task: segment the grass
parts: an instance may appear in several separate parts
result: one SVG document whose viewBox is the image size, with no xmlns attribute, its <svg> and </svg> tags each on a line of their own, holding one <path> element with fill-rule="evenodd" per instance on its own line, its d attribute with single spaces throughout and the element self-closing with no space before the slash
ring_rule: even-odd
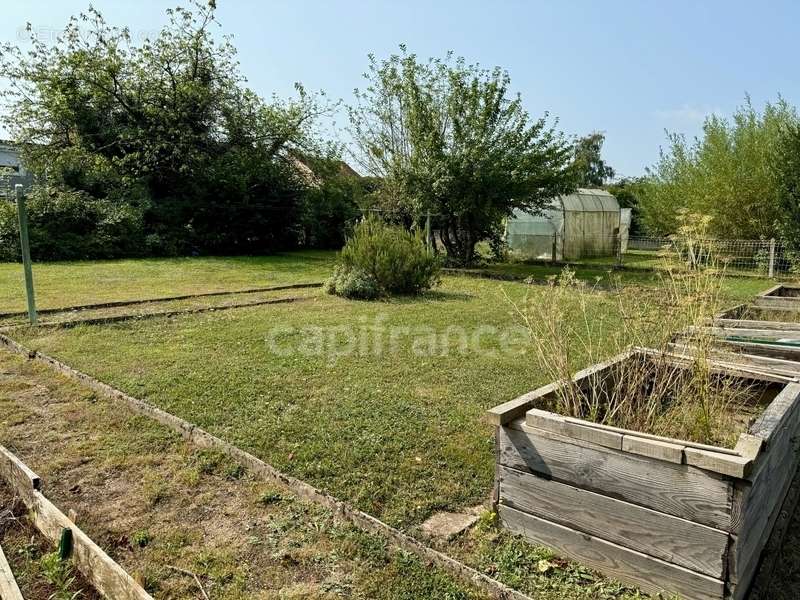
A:
<svg viewBox="0 0 800 600">
<path fill-rule="evenodd" d="M 416 557 L 391 548 L 383 538 L 334 521 L 327 511 L 295 499 L 287 489 L 257 481 L 218 451 L 192 447 L 157 422 L 137 415 L 44 367 L 3 352 L 0 357 L 0 443 L 10 447 L 43 478 L 48 496 L 64 509 L 75 508 L 83 529 L 129 572 L 136 575 L 156 598 L 199 597 L 193 581 L 164 566 L 173 564 L 196 573 L 213 599 L 240 600 L 247 598 L 296 598 L 325 600 L 342 597 L 394 600 L 482 600 L 484 596 L 458 584 L 450 576 L 419 561 Z M 496 515 L 484 512 L 479 524 L 447 550 L 477 568 L 542 600 L 636 600 L 641 595 L 580 565 L 557 558 L 549 549 L 533 548 L 498 528 Z M 38 576 L 48 546 L 30 550 L 30 530 L 10 522 L 0 539 L 13 556 L 15 572 L 27 582 Z M 26 598 L 45 600 L 49 595 L 34 595 L 28 586 Z M 84 598 L 95 598 L 84 584 Z M 158 489 L 156 504 L 148 501 Z M 0 502 L 6 499 L 0 485 Z"/>
<path fill-rule="evenodd" d="M 527 345 L 527 334 L 510 302 L 552 302 L 548 286 L 447 275 L 438 289 L 419 298 L 402 298 L 379 302 L 355 302 L 311 292 L 312 299 L 298 303 L 67 329 L 19 329 L 14 337 L 130 393 L 193 422 L 291 474 L 347 500 L 388 523 L 412 531 L 434 512 L 472 507 L 485 501 L 493 484 L 493 429 L 481 420 L 486 409 L 549 382 L 547 374 Z M 470 564 L 543 598 L 637 597 L 622 588 L 489 528 L 471 533 L 445 549 Z M 194 286 L 198 289 L 262 285 L 246 278 L 269 270 L 273 260 L 283 269 L 268 284 L 323 278 L 328 272 L 332 254 L 297 255 L 270 259 L 198 259 L 198 267 L 185 258 L 194 277 L 179 275 L 179 263 L 136 267 L 117 274 L 116 297 L 157 296 Z M 596 321 L 598 339 L 611 338 L 622 329 L 620 306 L 635 307 L 638 318 L 656 323 L 663 282 L 656 273 L 613 272 L 600 268 L 579 270 L 576 276 L 606 289 L 589 293 L 587 311 Z M 771 285 L 767 280 L 728 278 L 723 283 L 726 302 L 736 304 Z M 143 502 L 158 508 L 170 502 L 171 485 L 158 476 L 144 481 Z M 516 264 L 491 267 L 496 271 L 545 281 L 561 268 Z M 51 289 L 60 303 L 74 288 L 71 274 L 58 279 L 54 270 Z M 259 506 L 281 506 L 280 492 L 260 492 Z M 202 463 L 181 479 L 191 483 L 207 475 Z M 578 364 L 589 360 L 576 341 L 571 348 L 571 359 Z M 224 285 L 213 277 L 216 271 L 226 274 Z M 598 352 L 612 352 L 617 345 L 609 344 Z M 382 332 L 379 352 L 375 332 Z"/>
<path fill-rule="evenodd" d="M 195 316 L 61 330 L 23 330 L 16 334 L 22 341 L 197 424 L 254 453 L 283 470 L 330 491 L 394 525 L 411 528 L 438 510 L 470 507 L 486 499 L 493 477 L 493 430 L 481 420 L 486 409 L 546 383 L 547 376 L 527 347 L 525 334 L 506 296 L 519 302 L 526 294 L 547 303 L 549 291 L 545 286 L 446 276 L 441 288 L 419 300 L 403 299 L 377 303 L 355 302 L 322 295 L 300 304 L 260 307 Z M 614 293 L 592 293 L 590 311 L 599 323 L 598 338 L 619 329 L 618 299 Z M 658 288 L 624 288 L 626 302 L 639 302 Z M 374 352 L 374 328 L 384 330 L 382 351 Z M 731 279 L 730 294 L 741 294 L 740 281 Z M 479 332 L 485 331 L 478 348 L 473 342 Z M 582 361 L 579 347 L 573 353 L 577 365 Z M 348 341 L 348 332 L 358 338 L 353 346 Z M 393 341 L 389 331 L 399 332 Z"/>
<path fill-rule="evenodd" d="M 328 511 L 296 499 L 287 490 L 256 480 L 220 452 L 188 446 L 178 435 L 150 419 L 141 417 L 42 367 L 4 352 L 0 353 L 0 443 L 10 448 L 43 478 L 46 493 L 62 510 L 76 509 L 83 530 L 157 598 L 198 598 L 199 592 L 193 579 L 171 569 L 168 564 L 196 573 L 212 599 L 237 600 L 269 598 L 331 600 L 337 598 L 485 600 L 485 596 L 457 583 L 449 575 L 389 546 L 385 540 L 334 520 Z M 18 519 L 0 518 L 0 540 L 26 597 L 31 600 L 70 598 L 81 589 L 80 597 L 89 600 L 100 597 L 49 552 L 53 550 L 26 521 L 24 509 L 15 510 Z M 10 491 L 0 484 L 0 507 L 12 506 Z"/>
<path fill-rule="evenodd" d="M 43 309 L 105 302 L 261 287 L 290 283 L 318 282 L 328 275 L 334 258 L 334 253 L 305 251 L 284 255 L 257 257 L 209 257 L 39 263 L 34 263 L 33 273 L 38 307 Z M 20 311 L 25 310 L 24 282 L 21 264 L 0 263 L 0 312 Z"/>
</svg>

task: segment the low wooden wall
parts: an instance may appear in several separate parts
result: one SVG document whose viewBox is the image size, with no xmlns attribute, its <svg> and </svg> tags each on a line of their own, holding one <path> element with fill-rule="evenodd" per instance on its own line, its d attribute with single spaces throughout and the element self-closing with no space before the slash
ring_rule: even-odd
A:
<svg viewBox="0 0 800 600">
<path fill-rule="evenodd" d="M 800 285 L 784 283 L 773 286 L 756 296 L 753 303 L 755 307 L 795 310 L 800 310 Z"/>
<path fill-rule="evenodd" d="M 760 418 L 733 449 L 719 448 L 614 428 L 560 416 L 537 408 L 557 389 L 550 385 L 493 409 L 489 415 L 497 427 L 497 489 L 498 511 L 504 525 L 533 543 L 551 547 L 558 553 L 650 593 L 678 594 L 684 600 L 744 598 L 797 466 L 797 442 L 800 431 L 800 384 L 795 379 L 767 376 L 767 380 L 781 389 Z M 630 357 L 623 355 L 576 375 L 576 379 L 601 371 Z"/>
</svg>

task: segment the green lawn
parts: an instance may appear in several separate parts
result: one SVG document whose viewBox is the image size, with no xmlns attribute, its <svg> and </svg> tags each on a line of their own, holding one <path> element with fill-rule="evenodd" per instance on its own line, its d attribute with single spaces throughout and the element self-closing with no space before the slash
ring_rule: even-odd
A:
<svg viewBox="0 0 800 600">
<path fill-rule="evenodd" d="M 315 252 L 308 251 L 264 257 L 210 257 L 131 260 L 62 262 L 34 264 L 33 270 L 38 308 L 56 308 L 86 304 L 261 287 L 290 283 L 318 282 L 329 274 L 335 254 L 331 252 Z M 24 280 L 21 264 L 0 262 L 0 312 L 25 310 Z"/>
<path fill-rule="evenodd" d="M 493 429 L 481 419 L 486 409 L 546 383 L 547 375 L 528 347 L 512 302 L 548 303 L 553 292 L 546 286 L 460 276 L 445 276 L 439 289 L 422 297 L 378 302 L 351 302 L 313 290 L 306 302 L 66 329 L 19 329 L 13 335 L 28 346 L 52 354 L 83 371 L 191 421 L 296 476 L 329 491 L 393 525 L 411 530 L 434 512 L 475 506 L 486 499 L 493 483 Z M 322 279 L 330 266 L 331 253 L 260 259 L 184 259 L 191 276 L 180 273 L 180 261 L 142 261 L 115 273 L 117 297 L 154 296 L 190 289 L 246 288 L 269 283 Z M 609 340 L 620 324 L 620 305 L 639 307 L 646 314 L 660 293 L 657 275 L 582 269 L 579 276 L 594 283 L 598 277 L 603 288 L 589 295 L 588 312 Z M 480 568 L 498 569 L 508 581 L 534 592 L 542 590 L 518 569 L 530 556 L 506 539 L 488 551 L 474 551 L 483 541 L 453 551 Z M 745 300 L 771 283 L 765 280 L 730 278 L 725 281 L 725 294 L 731 304 Z M 496 271 L 543 279 L 561 270 L 515 264 L 494 266 Z M 69 269 L 60 277 L 56 266 L 51 266 L 51 287 L 61 300 L 74 283 Z M 576 341 L 572 358 L 578 365 L 587 362 Z M 99 263 L 98 269 L 106 274 L 125 263 Z M 83 302 L 98 300 L 87 291 Z M 213 273 L 225 274 L 218 282 Z"/>
</svg>

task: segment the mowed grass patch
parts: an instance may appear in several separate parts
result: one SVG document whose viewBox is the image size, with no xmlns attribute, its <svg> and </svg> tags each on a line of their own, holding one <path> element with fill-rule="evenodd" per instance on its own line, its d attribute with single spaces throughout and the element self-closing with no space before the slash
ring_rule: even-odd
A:
<svg viewBox="0 0 800 600">
<path fill-rule="evenodd" d="M 142 299 L 220 291 L 228 291 L 295 283 L 320 282 L 329 275 L 335 256 L 335 252 L 305 251 L 270 256 L 250 257 L 196 257 L 38 263 L 34 262 L 33 272 L 38 307 L 44 309 L 105 302 Z M 25 290 L 22 265 L 14 263 L 0 263 L 0 312 L 25 310 Z"/>
<path fill-rule="evenodd" d="M 547 370 L 535 360 L 513 304 L 528 295 L 536 302 L 554 301 L 549 287 L 462 277 L 445 277 L 439 289 L 419 298 L 403 298 L 382 302 L 350 301 L 317 293 L 304 303 L 258 307 L 202 315 L 61 330 L 21 330 L 13 334 L 28 345 L 54 355 L 84 371 L 185 418 L 254 453 L 283 470 L 330 491 L 395 525 L 412 526 L 438 510 L 464 508 L 484 501 L 491 487 L 493 472 L 493 430 L 481 420 L 486 409 L 547 383 Z M 660 319 L 657 298 L 664 295 L 659 286 L 629 286 L 618 280 L 616 291 L 589 294 L 595 339 L 609 339 L 607 355 L 619 348 L 620 304 L 633 308 L 656 325 Z M 727 279 L 725 293 L 735 302 L 766 286 L 755 280 Z M 581 368 L 589 363 L 580 340 L 573 340 L 572 361 Z"/>
<path fill-rule="evenodd" d="M 545 383 L 542 368 L 532 358 L 525 333 L 510 301 L 520 301 L 526 293 L 546 303 L 550 291 L 546 287 L 448 276 L 439 290 L 420 298 L 371 303 L 350 301 L 323 295 L 297 305 L 277 305 L 213 314 L 101 326 L 86 326 L 68 330 L 23 330 L 14 334 L 22 341 L 122 389 L 189 420 L 254 453 L 279 468 L 330 491 L 396 526 L 415 525 L 437 510 L 463 508 L 485 501 L 493 481 L 493 429 L 481 420 L 486 409 Z M 611 331 L 618 316 L 617 300 L 612 293 L 593 294 L 592 314 Z M 376 347 L 376 330 L 381 332 L 380 348 Z"/>
</svg>

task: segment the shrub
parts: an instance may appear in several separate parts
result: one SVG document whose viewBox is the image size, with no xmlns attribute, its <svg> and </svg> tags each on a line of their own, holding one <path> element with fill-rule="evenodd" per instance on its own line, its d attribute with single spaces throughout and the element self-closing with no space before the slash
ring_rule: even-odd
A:
<svg viewBox="0 0 800 600">
<path fill-rule="evenodd" d="M 123 257 L 141 255 L 144 247 L 142 210 L 129 204 L 106 199 L 94 198 L 85 193 L 70 190 L 36 187 L 28 195 L 27 200 L 31 253 L 34 260 L 67 260 Z M 19 236 L 16 205 L 11 202 L 0 202 L 0 259 L 7 261 L 20 261 Z"/>
<path fill-rule="evenodd" d="M 417 294 L 438 284 L 440 266 L 437 258 L 428 252 L 420 236 L 409 232 L 400 227 L 387 224 L 375 218 L 369 218 L 358 225 L 342 250 L 338 264 L 333 275 L 326 285 L 327 292 L 351 298 L 372 299 L 382 295 L 405 294 Z"/>
<path fill-rule="evenodd" d="M 331 278 L 325 282 L 325 292 L 353 299 L 370 300 L 376 299 L 381 296 L 381 292 L 375 280 L 367 273 L 360 269 L 337 265 Z"/>
</svg>

